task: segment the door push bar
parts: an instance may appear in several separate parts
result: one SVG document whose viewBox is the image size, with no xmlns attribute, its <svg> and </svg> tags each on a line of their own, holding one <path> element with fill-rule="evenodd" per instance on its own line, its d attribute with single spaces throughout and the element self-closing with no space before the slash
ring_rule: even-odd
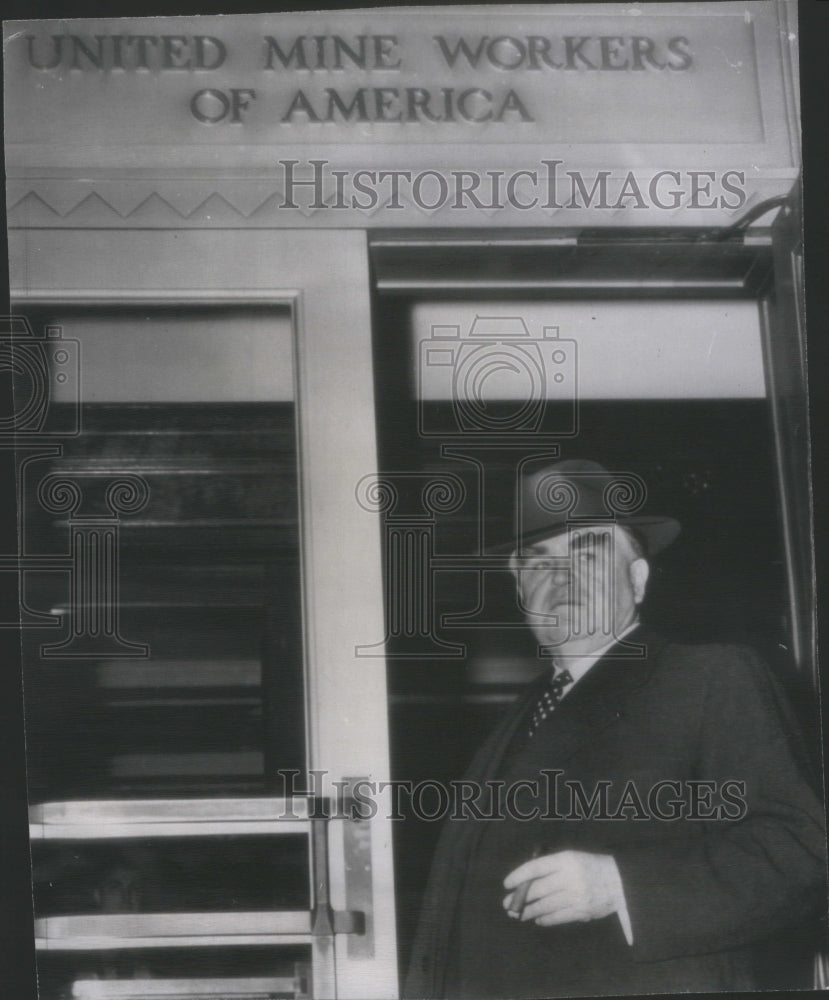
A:
<svg viewBox="0 0 829 1000">
<path fill-rule="evenodd" d="M 326 798 L 295 797 L 182 800 L 121 800 L 48 803 L 30 808 L 30 830 L 33 841 L 95 841 L 115 838 L 205 836 L 300 833 L 309 834 L 312 887 L 312 911 L 277 911 L 256 913 L 102 914 L 39 918 L 36 922 L 36 939 L 38 950 L 62 950 L 158 947 L 215 946 L 247 943 L 290 943 L 332 940 L 336 934 L 364 938 L 359 954 L 373 955 L 371 900 L 370 829 L 368 822 L 343 817 L 346 861 L 346 899 L 359 899 L 361 908 L 334 909 L 331 904 L 328 840 L 328 826 L 333 816 Z M 360 827 L 359 831 L 350 830 L 352 824 Z"/>
</svg>

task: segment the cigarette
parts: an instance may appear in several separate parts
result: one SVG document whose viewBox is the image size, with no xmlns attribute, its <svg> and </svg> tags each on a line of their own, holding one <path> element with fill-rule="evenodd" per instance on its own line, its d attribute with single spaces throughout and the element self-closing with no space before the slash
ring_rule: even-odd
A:
<svg viewBox="0 0 829 1000">
<path fill-rule="evenodd" d="M 508 914 L 513 917 L 520 917 L 526 903 L 526 899 L 530 886 L 534 879 L 528 879 L 519 885 L 514 891 L 512 901 L 508 910 Z"/>
<path fill-rule="evenodd" d="M 507 911 L 510 916 L 515 917 L 520 917 L 526 904 L 526 899 L 530 886 L 535 879 L 527 879 L 518 886 L 514 891 L 511 903 Z M 538 846 L 532 852 L 532 859 L 539 857 L 543 852 L 542 847 Z"/>
</svg>

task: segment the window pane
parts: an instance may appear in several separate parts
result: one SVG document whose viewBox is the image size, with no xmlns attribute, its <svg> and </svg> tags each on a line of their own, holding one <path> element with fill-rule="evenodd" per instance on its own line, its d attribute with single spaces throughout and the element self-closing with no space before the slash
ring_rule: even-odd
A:
<svg viewBox="0 0 829 1000">
<path fill-rule="evenodd" d="M 23 631 L 29 795 L 31 804 L 117 799 L 214 799 L 223 819 L 233 819 L 235 798 L 281 794 L 280 770 L 297 771 L 296 788 L 304 788 L 305 717 L 299 578 L 297 478 L 291 320 L 287 312 L 253 308 L 122 308 L 29 311 L 36 339 L 51 330 L 48 367 L 29 366 L 25 373 L 50 372 L 55 390 L 44 432 L 61 445 L 35 453 L 23 472 L 24 613 L 34 626 Z M 66 934 L 83 934 L 81 920 L 114 914 L 206 913 L 233 936 L 233 917 L 264 910 L 308 910 L 310 903 L 308 840 L 306 834 L 177 838 L 159 832 L 133 839 L 103 839 L 88 821 L 71 841 L 33 840 L 35 918 L 67 917 Z M 39 953 L 42 1000 L 62 1000 L 80 980 L 233 976 L 242 968 L 253 978 L 291 981 L 297 961 L 307 962 L 310 948 L 209 948 L 176 948 Z M 64 369 L 79 377 L 57 382 Z"/>
<path fill-rule="evenodd" d="M 110 309 L 80 310 L 62 314 L 58 321 L 64 338 L 80 343 L 83 402 L 215 402 L 289 401 L 293 399 L 292 324 L 287 309 L 239 308 L 160 308 L 153 306 L 114 311 Z M 55 383 L 55 400 L 71 403 L 72 383 Z"/>
<path fill-rule="evenodd" d="M 624 301 L 576 302 L 517 302 L 424 302 L 412 306 L 412 327 L 420 398 L 437 401 L 479 392 L 484 402 L 538 397 L 563 402 L 571 399 L 726 398 L 757 398 L 766 395 L 757 305 L 749 301 L 640 302 Z"/>
</svg>

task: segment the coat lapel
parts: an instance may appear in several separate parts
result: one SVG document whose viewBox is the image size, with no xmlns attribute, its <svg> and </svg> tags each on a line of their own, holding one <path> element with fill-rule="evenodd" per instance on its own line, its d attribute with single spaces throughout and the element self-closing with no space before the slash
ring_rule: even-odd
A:
<svg viewBox="0 0 829 1000">
<path fill-rule="evenodd" d="M 544 764 L 561 763 L 594 738 L 597 733 L 623 716 L 628 701 L 647 680 L 654 669 L 657 651 L 664 643 L 656 637 L 637 630 L 630 638 L 645 649 L 644 657 L 630 656 L 629 643 L 617 643 L 581 678 L 548 719 L 538 727 L 529 749 L 531 756 L 538 754 Z M 518 727 L 527 724 L 529 715 L 548 679 L 546 674 L 533 681 L 475 757 L 465 777 L 484 787 L 486 781 L 502 774 L 513 754 L 528 746 L 524 739 L 518 739 Z M 483 823 L 461 823 L 453 838 L 456 858 L 467 858 L 476 847 L 485 828 Z M 485 798 L 478 802 L 485 811 L 489 804 Z"/>
<path fill-rule="evenodd" d="M 655 637 L 637 632 L 630 638 L 646 647 L 645 658 L 629 657 L 625 645 L 617 644 L 579 681 L 544 725 L 546 738 L 535 737 L 547 760 L 559 760 L 570 755 L 602 729 L 624 715 L 626 702 L 648 678 L 654 668 L 658 650 L 664 643 Z M 437 848 L 426 890 L 405 996 L 443 995 L 448 943 L 467 865 L 485 825 L 479 822 L 445 823 Z M 547 680 L 544 675 L 531 683 L 475 756 L 465 778 L 482 783 L 497 776 L 519 725 L 523 723 Z"/>
<path fill-rule="evenodd" d="M 559 763 L 567 759 L 581 747 L 595 738 L 596 734 L 623 717 L 631 700 L 653 672 L 659 648 L 665 643 L 656 637 L 636 632 L 631 639 L 645 647 L 645 656 L 631 658 L 625 646 L 617 644 L 608 651 L 567 694 L 551 716 L 540 725 L 532 741 L 543 749 L 544 757 Z"/>
<path fill-rule="evenodd" d="M 484 827 L 483 823 L 469 820 L 465 822 L 445 822 L 436 849 L 424 898 L 404 993 L 406 997 L 443 996 L 446 958 L 456 908 L 461 892 L 467 864 Z M 537 697 L 547 679 L 542 677 L 530 684 L 524 695 L 520 696 L 476 754 L 465 775 L 465 780 L 476 782 L 482 789 L 486 781 L 496 776 L 502 760 L 518 726 Z"/>
<path fill-rule="evenodd" d="M 465 777 L 482 782 L 497 776 L 501 762 L 516 733 L 518 727 L 526 717 L 530 709 L 534 705 L 547 682 L 546 674 L 531 682 L 523 695 L 519 696 L 504 718 L 500 722 L 475 756 Z"/>
</svg>

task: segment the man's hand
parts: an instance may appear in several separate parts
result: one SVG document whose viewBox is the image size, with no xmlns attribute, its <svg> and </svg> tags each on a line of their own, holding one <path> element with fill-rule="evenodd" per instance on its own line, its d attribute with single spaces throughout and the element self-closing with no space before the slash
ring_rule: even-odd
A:
<svg viewBox="0 0 829 1000">
<path fill-rule="evenodd" d="M 624 894 L 616 862 L 611 855 L 572 851 L 563 851 L 532 859 L 510 872 L 504 881 L 504 886 L 509 892 L 503 901 L 504 908 L 509 910 L 516 890 L 526 881 L 531 880 L 520 919 L 524 921 L 534 920 L 539 926 L 550 926 L 577 921 L 587 921 L 600 918 L 618 911 L 626 915 Z"/>
</svg>

